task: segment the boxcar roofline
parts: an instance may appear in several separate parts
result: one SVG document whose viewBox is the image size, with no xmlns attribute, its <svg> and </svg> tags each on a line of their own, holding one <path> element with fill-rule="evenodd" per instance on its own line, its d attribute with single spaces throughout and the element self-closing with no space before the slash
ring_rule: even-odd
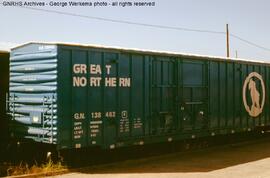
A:
<svg viewBox="0 0 270 178">
<path fill-rule="evenodd" d="M 214 60 L 218 61 L 231 62 L 240 62 L 244 63 L 261 64 L 269 65 L 270 67 L 270 62 L 259 60 L 246 59 L 238 58 L 231 58 L 216 56 L 193 54 L 175 52 L 165 51 L 150 50 L 146 50 L 134 48 L 125 48 L 114 46 L 106 46 L 91 44 L 68 43 L 65 42 L 29 42 L 15 47 L 10 49 L 15 49 L 31 44 L 52 45 L 69 46 L 73 46 L 97 49 L 113 50 L 117 50 L 123 52 L 129 52 L 141 54 L 157 55 L 159 56 L 164 55 L 170 57 L 182 57 L 190 59 Z"/>
<path fill-rule="evenodd" d="M 1 50 L 0 49 L 0 53 L 9 53 L 11 51 Z"/>
</svg>

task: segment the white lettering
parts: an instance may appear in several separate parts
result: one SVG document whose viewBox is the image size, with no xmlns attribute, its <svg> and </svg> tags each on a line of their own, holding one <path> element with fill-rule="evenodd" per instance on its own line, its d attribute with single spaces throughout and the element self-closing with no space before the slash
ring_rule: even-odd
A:
<svg viewBox="0 0 270 178">
<path fill-rule="evenodd" d="M 76 87 L 81 87 L 79 86 L 85 87 L 87 84 L 87 79 L 84 77 L 73 77 L 73 86 Z"/>
<path fill-rule="evenodd" d="M 90 86 L 100 86 L 101 81 L 101 77 L 90 77 Z"/>
<path fill-rule="evenodd" d="M 116 87 L 116 78 L 114 77 L 110 78 L 105 78 L 105 86 L 114 87 Z"/>
<path fill-rule="evenodd" d="M 110 73 L 111 65 L 107 65 L 105 66 L 106 68 L 108 76 Z"/>
<path fill-rule="evenodd" d="M 73 68 L 73 72 L 76 74 L 86 74 L 87 72 L 87 66 L 84 64 L 74 64 Z"/>
<path fill-rule="evenodd" d="M 101 66 L 99 65 L 91 64 L 90 67 L 90 73 L 93 74 L 102 74 L 101 70 Z"/>
<path fill-rule="evenodd" d="M 83 113 L 75 113 L 74 115 L 74 119 L 78 120 L 79 119 L 85 119 L 85 114 Z M 77 124 L 78 124 L 78 123 L 77 122 Z"/>
<path fill-rule="evenodd" d="M 122 87 L 130 87 L 131 85 L 130 78 L 119 78 L 119 86 Z"/>
</svg>

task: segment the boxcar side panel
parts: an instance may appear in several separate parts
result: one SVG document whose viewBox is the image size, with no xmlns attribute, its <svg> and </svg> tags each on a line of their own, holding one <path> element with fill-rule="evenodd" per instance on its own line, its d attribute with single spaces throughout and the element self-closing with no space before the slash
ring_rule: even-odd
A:
<svg viewBox="0 0 270 178">
<path fill-rule="evenodd" d="M 263 125 L 269 124 L 269 104 L 267 92 L 269 88 L 269 73 L 268 68 L 261 65 L 243 62 L 210 60 L 204 60 L 188 58 L 141 54 L 108 49 L 73 47 L 61 47 L 59 75 L 61 75 L 59 82 L 59 97 L 61 110 L 58 114 L 61 116 L 59 136 L 63 147 L 69 147 L 76 148 L 94 146 L 100 146 L 106 148 L 114 148 L 129 145 L 144 144 L 144 141 L 153 142 L 158 142 L 168 137 L 181 139 L 196 136 L 223 134 L 252 130 Z M 243 102 L 243 85 L 252 71 L 261 75 L 266 87 L 264 108 L 261 114 L 253 117 L 248 113 Z M 262 87 L 259 79 L 254 76 L 249 79 L 245 97 L 246 102 L 250 109 L 256 109 L 251 112 L 256 112 L 260 109 L 256 104 L 250 90 L 256 91 L 260 94 L 258 102 L 262 102 Z M 250 83 L 252 78 L 255 83 L 253 87 Z"/>
<path fill-rule="evenodd" d="M 269 110 L 268 92 L 269 86 L 268 76 L 269 74 L 267 66 L 249 63 L 243 63 L 232 61 L 225 62 L 211 61 L 210 64 L 210 74 L 209 76 L 210 82 L 209 86 L 210 90 L 210 125 L 212 133 L 216 130 L 223 134 L 244 131 L 250 131 L 269 124 L 268 114 Z M 262 82 L 266 88 L 264 92 L 262 87 L 263 87 Z M 243 93 L 245 90 L 245 98 L 243 98 Z M 245 108 L 244 101 L 247 103 Z M 243 90 L 244 84 L 246 83 L 245 87 Z M 263 99 L 265 103 L 263 107 Z M 254 113 L 258 112 L 258 114 Z"/>
<path fill-rule="evenodd" d="M 229 90 L 231 89 L 231 86 L 227 85 L 230 80 L 230 78 L 228 78 L 229 72 L 229 67 L 227 63 L 223 62 L 219 62 L 219 68 L 218 66 L 219 73 L 218 77 L 219 87 L 219 127 L 220 130 L 226 129 L 226 128 L 230 122 L 231 119 L 229 109 L 227 105 L 229 100 L 231 99 L 230 94 L 231 94 Z M 212 99 L 214 99 L 213 97 Z"/>
<path fill-rule="evenodd" d="M 240 113 L 242 102 L 241 97 L 242 99 L 241 93 L 242 87 L 240 78 L 241 72 L 239 69 L 240 69 L 240 64 L 236 63 L 234 65 L 234 81 L 233 79 L 234 85 L 234 101 L 235 105 L 234 110 L 234 119 L 235 117 L 234 127 L 239 130 L 240 129 L 241 131 L 241 120 Z"/>
<path fill-rule="evenodd" d="M 208 64 L 204 61 L 187 60 L 183 60 L 183 99 L 184 107 L 182 108 L 183 118 L 183 122 L 182 126 L 183 128 L 183 132 L 203 132 L 208 129 L 208 85 L 207 81 L 208 73 L 207 66 Z"/>
<path fill-rule="evenodd" d="M 57 145 L 59 149 L 72 148 L 73 146 L 71 141 L 72 139 L 72 135 L 71 130 L 72 132 L 71 113 L 71 106 L 70 104 L 72 101 L 70 96 L 72 88 L 70 86 L 72 82 L 72 72 L 71 74 L 72 67 L 72 63 L 71 65 L 72 59 L 72 50 L 68 49 L 63 49 L 59 48 L 58 51 L 59 51 L 58 56 L 58 92 L 58 125 L 58 143 Z"/>
<path fill-rule="evenodd" d="M 98 84 L 102 84 L 95 81 L 94 80 L 95 78 L 98 79 L 105 76 L 105 74 L 88 74 L 88 80 L 90 80 L 90 77 L 93 78 L 93 83 L 92 86 L 94 87 L 89 87 L 90 83 L 87 87 L 88 89 L 88 108 L 87 117 L 89 117 L 89 121 L 88 125 L 89 129 L 90 129 L 87 137 L 89 137 L 88 140 L 88 144 L 91 145 L 102 145 L 104 141 L 104 127 L 101 113 L 104 113 L 104 92 L 105 88 L 101 86 L 99 87 L 98 88 Z M 86 64 L 89 66 L 93 65 L 93 64 L 101 66 L 104 64 L 104 54 L 100 51 L 89 50 L 88 53 L 89 58 Z M 88 73 L 90 73 L 90 69 L 89 68 Z"/>
<path fill-rule="evenodd" d="M 117 131 L 118 133 L 117 134 L 119 138 L 124 140 L 130 137 L 131 136 L 129 131 L 130 125 L 129 120 L 127 120 L 131 115 L 129 114 L 127 114 L 131 112 L 132 103 L 131 102 L 131 93 L 132 89 L 130 88 L 126 88 L 123 90 L 120 91 L 122 92 L 118 92 L 119 102 L 119 106 L 117 107 L 122 109 L 121 116 L 118 109 L 118 117 L 117 124 L 118 128 Z M 121 62 L 118 62 L 119 66 L 118 71 L 118 77 L 121 76 L 128 76 L 132 75 L 132 69 L 130 66 L 132 65 L 131 54 L 120 54 L 119 61 Z"/>
<path fill-rule="evenodd" d="M 131 90 L 131 99 L 130 97 L 131 107 L 129 113 L 130 116 L 131 126 L 130 128 L 132 137 L 142 137 L 144 134 L 144 127 L 145 119 L 144 112 L 145 104 L 144 83 L 143 84 L 145 72 L 144 74 L 144 70 L 145 68 L 144 61 L 144 57 L 143 55 L 133 54 L 131 60 L 131 73 L 130 77 L 132 81 Z"/>
<path fill-rule="evenodd" d="M 242 127 L 246 128 L 247 130 L 248 128 L 248 113 L 247 113 L 245 108 L 243 104 L 243 97 L 242 100 L 242 106 L 241 104 L 243 112 L 241 113 L 243 113 L 242 116 Z M 242 88 L 245 80 L 245 79 L 248 75 L 247 68 L 247 64 L 243 64 L 242 67 L 242 84 L 241 82 Z M 242 94 L 242 91 L 241 92 Z"/>
<path fill-rule="evenodd" d="M 176 99 L 178 93 L 176 76 L 177 66 L 176 60 L 172 58 L 166 57 L 157 56 L 152 58 L 151 72 L 151 80 L 150 78 L 151 86 L 151 96 L 150 100 L 151 104 L 151 133 L 154 135 L 165 135 L 171 133 L 176 132 L 178 126 L 177 123 L 177 107 L 178 107 Z"/>
<path fill-rule="evenodd" d="M 87 142 L 88 136 L 88 124 L 89 120 L 88 105 L 89 100 L 87 90 L 88 92 L 87 82 L 88 74 L 87 69 L 81 68 L 78 69 L 76 65 L 78 64 L 82 64 L 86 65 L 88 61 L 88 52 L 89 51 L 81 49 L 83 50 L 72 50 L 72 59 L 71 63 L 72 69 L 72 86 L 70 95 L 71 99 L 71 111 L 73 133 L 72 132 L 73 138 L 73 144 L 77 148 L 84 147 L 88 146 Z M 82 65 L 79 67 L 83 67 Z"/>
<path fill-rule="evenodd" d="M 214 130 L 219 128 L 219 112 L 220 108 L 219 103 L 220 103 L 219 90 L 220 90 L 219 83 L 219 63 L 216 61 L 212 61 L 210 62 L 209 63 L 209 107 L 210 107 L 209 111 L 210 129 Z M 226 109 L 225 107 L 224 109 Z"/>
<path fill-rule="evenodd" d="M 7 52 L 0 52 L 0 77 L 1 75 L 0 82 L 0 140 L 3 141 L 3 139 L 7 139 L 7 134 L 8 136 L 7 130 L 8 132 L 7 124 L 8 126 L 7 122 L 8 120 L 6 114 L 6 94 L 8 93 L 9 75 L 9 53 Z"/>
<path fill-rule="evenodd" d="M 269 125 L 269 118 L 270 120 L 269 113 L 269 109 L 270 111 L 269 105 L 270 107 L 269 98 L 269 92 L 270 88 L 269 84 L 270 86 L 269 77 L 269 68 L 268 66 L 264 66 L 264 70 L 265 76 L 264 75 L 265 79 L 265 83 L 266 85 L 265 87 L 267 92 L 266 93 L 266 109 L 264 111 L 264 122 L 263 120 L 262 125 L 266 126 Z"/>
<path fill-rule="evenodd" d="M 105 50 L 73 47 L 61 47 L 59 62 L 61 66 L 59 74 L 59 97 L 61 108 L 59 112 L 61 120 L 59 126 L 62 133 L 67 133 L 73 137 L 62 134 L 59 135 L 63 147 L 68 145 L 74 148 L 78 148 L 90 146 L 100 146 L 113 148 L 117 146 L 122 146 L 123 141 L 130 141 L 130 138 L 141 138 L 149 133 L 149 122 L 146 123 L 146 118 L 149 118 L 149 74 L 148 61 L 145 56 L 138 54 L 121 53 L 116 50 Z M 70 138 L 69 144 L 67 139 Z"/>
</svg>

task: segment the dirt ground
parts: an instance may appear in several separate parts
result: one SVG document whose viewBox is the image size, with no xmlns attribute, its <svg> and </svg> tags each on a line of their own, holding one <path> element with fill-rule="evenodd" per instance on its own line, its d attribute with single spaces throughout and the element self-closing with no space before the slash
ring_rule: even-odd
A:
<svg viewBox="0 0 270 178">
<path fill-rule="evenodd" d="M 266 139 L 261 141 L 245 144 L 225 146 L 214 148 L 210 148 L 202 150 L 182 153 L 177 153 L 136 160 L 130 160 L 101 166 L 93 167 L 67 174 L 53 177 L 82 177 L 105 178 L 110 177 L 130 178 L 149 177 L 162 178 L 173 177 L 196 178 L 270 178 L 270 139 Z"/>
</svg>

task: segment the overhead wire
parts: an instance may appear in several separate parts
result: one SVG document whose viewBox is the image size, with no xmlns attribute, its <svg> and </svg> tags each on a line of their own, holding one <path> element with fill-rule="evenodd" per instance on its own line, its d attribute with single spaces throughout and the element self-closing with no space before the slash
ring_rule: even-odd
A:
<svg viewBox="0 0 270 178">
<path fill-rule="evenodd" d="M 18 7 L 32 10 L 45 12 L 49 13 L 53 13 L 62 15 L 66 15 L 76 17 L 91 19 L 102 21 L 117 23 L 133 25 L 149 27 L 155 28 L 166 29 L 182 31 L 194 32 L 205 33 L 215 34 L 226 35 L 226 32 L 222 31 L 217 31 L 201 29 L 196 29 L 181 27 L 170 26 L 162 25 L 151 24 L 135 22 L 130 21 L 113 19 L 100 17 L 95 16 L 91 16 L 74 13 L 58 11 L 56 10 L 51 10 L 38 8 L 21 6 L 15 6 Z M 268 48 L 245 39 L 239 36 L 232 33 L 229 33 L 229 37 L 230 36 L 238 40 L 250 45 L 261 49 L 270 52 L 270 48 Z"/>
<path fill-rule="evenodd" d="M 43 9 L 30 7 L 23 7 L 22 5 L 22 8 L 46 12 L 59 14 L 64 15 L 69 15 L 69 16 L 85 18 L 91 19 L 104 21 L 118 23 L 133 25 L 143 26 L 150 27 L 159 28 L 176 30 L 187 31 L 197 32 L 206 33 L 224 34 L 224 32 L 220 31 L 205 30 L 199 29 L 194 29 L 181 27 L 177 27 L 161 25 L 150 24 L 135 22 L 130 21 L 120 20 L 113 19 L 100 17 L 94 16 L 90 16 L 73 13 L 67 12 L 62 12 L 60 11 Z"/>
<path fill-rule="evenodd" d="M 263 50 L 268 51 L 270 52 L 270 49 L 263 46 L 257 44 L 248 40 L 242 38 L 236 35 L 231 33 L 230 36 L 236 39 L 246 43 L 252 46 L 259 48 Z"/>
</svg>

